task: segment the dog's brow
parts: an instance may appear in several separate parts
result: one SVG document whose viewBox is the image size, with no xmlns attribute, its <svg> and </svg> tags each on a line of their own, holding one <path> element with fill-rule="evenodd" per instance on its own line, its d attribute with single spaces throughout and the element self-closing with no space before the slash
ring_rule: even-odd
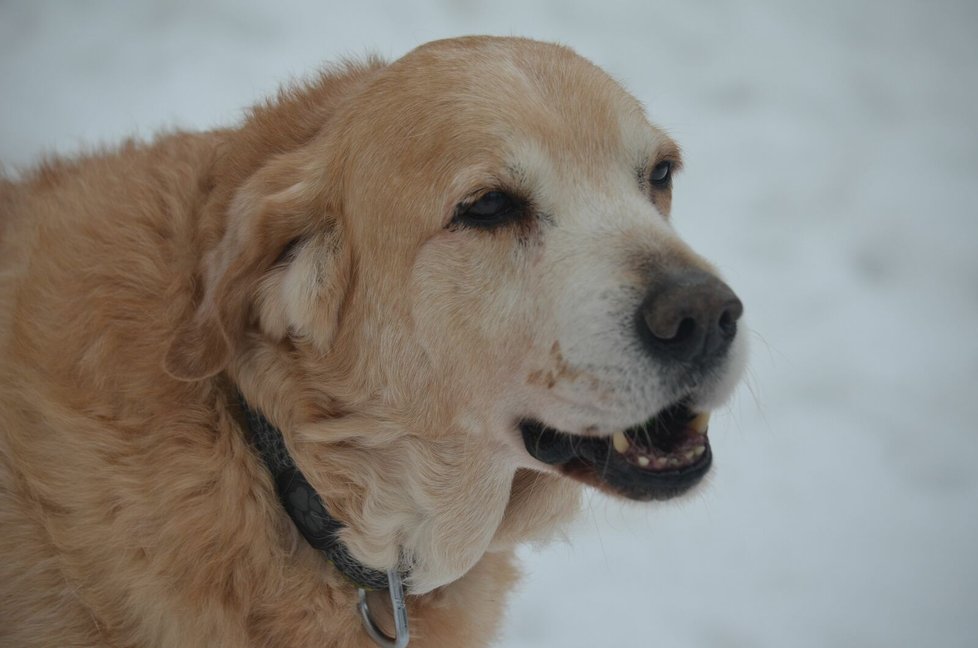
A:
<svg viewBox="0 0 978 648">
<path fill-rule="evenodd" d="M 657 154 L 654 160 L 668 160 L 672 162 L 674 170 L 680 168 L 683 163 L 682 153 L 680 147 L 671 139 L 668 138 L 657 147 Z"/>
</svg>

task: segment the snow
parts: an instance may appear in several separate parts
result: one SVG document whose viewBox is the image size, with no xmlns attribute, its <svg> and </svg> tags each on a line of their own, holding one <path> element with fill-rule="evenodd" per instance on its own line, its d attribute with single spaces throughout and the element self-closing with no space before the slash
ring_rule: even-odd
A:
<svg viewBox="0 0 978 648">
<path fill-rule="evenodd" d="M 519 34 L 567 43 L 623 81 L 684 147 L 688 168 L 678 180 L 674 214 L 683 236 L 720 268 L 746 303 L 753 349 L 749 381 L 711 426 L 717 466 L 709 487 L 683 502 L 664 505 L 621 504 L 595 494 L 566 542 L 524 551 L 527 576 L 512 604 L 500 646 L 866 647 L 978 645 L 978 474 L 978 253 L 978 4 L 971 1 L 821 3 L 769 0 L 723 3 L 607 0 L 603 3 L 447 0 L 412 3 L 204 2 L 185 0 L 162 3 L 51 2 L 0 3 L 0 158 L 10 166 L 27 165 L 46 152 L 68 152 L 166 128 L 207 128 L 235 122 L 245 107 L 326 61 L 375 51 L 392 58 L 427 40 L 469 33 Z"/>
</svg>

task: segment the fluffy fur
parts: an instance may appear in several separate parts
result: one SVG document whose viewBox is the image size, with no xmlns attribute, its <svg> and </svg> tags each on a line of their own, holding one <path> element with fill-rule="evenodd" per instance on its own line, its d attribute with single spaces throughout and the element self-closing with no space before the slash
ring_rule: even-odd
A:
<svg viewBox="0 0 978 648">
<path fill-rule="evenodd" d="M 345 529 L 343 538 L 356 558 L 379 569 L 410 562 L 412 646 L 479 646 L 491 642 L 516 572 L 512 552 L 517 543 L 548 538 L 577 511 L 580 486 L 533 461 L 520 446 L 514 422 L 527 415 L 580 434 L 602 434 L 641 421 L 673 398 L 671 388 L 616 322 L 641 299 L 642 267 L 672 259 L 707 266 L 677 238 L 667 220 L 671 194 L 642 185 L 643 174 L 661 158 L 679 163 L 678 147 L 645 120 L 641 107 L 604 73 L 563 47 L 516 39 L 471 38 L 428 44 L 391 65 L 378 60 L 340 66 L 252 111 L 239 128 L 203 133 L 178 133 L 69 161 L 51 160 L 19 180 L 0 183 L 0 644 L 6 646 L 370 646 L 354 610 L 355 589 L 300 538 L 278 504 L 269 476 L 249 445 L 231 396 L 236 387 L 282 429 L 295 459 Z M 530 198 L 542 217 L 519 228 L 488 232 L 451 226 L 456 204 L 501 184 Z M 703 402 L 719 400 L 737 366 L 733 362 Z"/>
</svg>

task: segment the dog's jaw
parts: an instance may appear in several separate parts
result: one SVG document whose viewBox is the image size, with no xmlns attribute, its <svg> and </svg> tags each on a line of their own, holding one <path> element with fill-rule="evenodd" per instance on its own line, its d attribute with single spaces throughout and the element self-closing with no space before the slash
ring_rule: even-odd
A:
<svg viewBox="0 0 978 648">
<path fill-rule="evenodd" d="M 476 565 L 496 539 L 511 501 L 516 470 L 507 451 L 490 435 L 459 429 L 447 429 L 433 441 L 428 430 L 399 433 L 388 441 L 369 446 L 325 443 L 325 439 L 341 435 L 348 422 L 323 420 L 300 427 L 293 450 L 296 462 L 344 526 L 339 537 L 356 559 L 371 567 L 384 570 L 400 565 L 409 573 L 406 584 L 411 593 L 424 594 L 457 580 Z M 390 423 L 375 422 L 379 434 L 391 434 Z M 368 427 L 370 422 L 361 420 L 356 425 Z M 430 438 L 420 442 L 420 435 Z"/>
</svg>

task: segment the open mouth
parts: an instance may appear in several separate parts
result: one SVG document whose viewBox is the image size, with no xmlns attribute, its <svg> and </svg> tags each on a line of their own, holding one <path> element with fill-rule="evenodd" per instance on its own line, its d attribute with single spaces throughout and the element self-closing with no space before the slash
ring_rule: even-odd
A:
<svg viewBox="0 0 978 648">
<path fill-rule="evenodd" d="M 712 462 L 712 454 L 707 436 L 709 414 L 692 412 L 684 400 L 666 408 L 644 423 L 616 433 L 610 437 L 587 437 L 554 430 L 537 421 L 524 420 L 519 425 L 527 451 L 538 460 L 553 466 L 568 476 L 611 493 L 637 500 L 662 500 L 681 494 L 699 482 L 708 471 Z"/>
</svg>

